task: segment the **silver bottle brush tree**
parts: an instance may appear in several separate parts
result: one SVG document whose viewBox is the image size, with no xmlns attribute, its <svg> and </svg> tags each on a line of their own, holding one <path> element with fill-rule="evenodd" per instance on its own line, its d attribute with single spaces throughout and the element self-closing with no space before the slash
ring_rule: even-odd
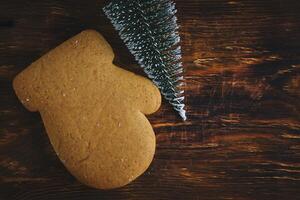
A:
<svg viewBox="0 0 300 200">
<path fill-rule="evenodd" d="M 178 31 L 177 19 L 175 15 L 176 12 L 175 3 L 169 0 L 113 0 L 103 8 L 105 14 L 110 20 L 124 42 L 139 64 L 148 76 L 160 90 L 164 97 L 174 108 L 185 121 L 186 119 L 186 112 L 184 108 L 184 92 L 181 88 L 183 83 L 183 68 L 181 60 L 181 47 L 179 46 L 180 38 Z"/>
</svg>

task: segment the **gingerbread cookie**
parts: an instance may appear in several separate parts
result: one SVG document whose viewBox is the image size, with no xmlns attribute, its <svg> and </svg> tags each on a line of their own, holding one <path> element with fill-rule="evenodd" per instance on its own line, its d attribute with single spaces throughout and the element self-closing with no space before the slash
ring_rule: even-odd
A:
<svg viewBox="0 0 300 200">
<path fill-rule="evenodd" d="M 154 113 L 160 107 L 161 97 L 158 89 L 147 79 L 122 69 L 112 64 L 114 54 L 111 47 L 100 34 L 92 30 L 87 30 L 68 40 L 33 63 L 18 75 L 13 82 L 13 86 L 18 97 L 28 110 L 40 112 L 47 133 L 58 156 L 68 170 L 80 181 L 95 188 L 107 189 L 121 187 L 131 182 L 143 173 L 149 166 L 153 158 L 155 150 L 155 137 L 152 127 L 144 114 Z"/>
</svg>

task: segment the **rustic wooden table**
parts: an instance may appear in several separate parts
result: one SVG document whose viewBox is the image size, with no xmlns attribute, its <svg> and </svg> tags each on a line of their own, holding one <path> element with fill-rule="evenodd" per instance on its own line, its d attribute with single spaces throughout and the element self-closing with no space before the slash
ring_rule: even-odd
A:
<svg viewBox="0 0 300 200">
<path fill-rule="evenodd" d="M 50 145 L 41 120 L 37 113 L 30 113 L 24 109 L 14 94 L 11 83 L 14 76 L 32 62 L 51 49 L 70 37 L 87 28 L 95 29 L 102 33 L 113 46 L 117 56 L 114 62 L 132 71 L 142 73 L 102 12 L 103 1 L 99 0 L 12 0 L 0 2 L 0 199 L 58 200 L 77 199 L 196 199 L 204 200 L 231 199 L 237 200 L 268 199 L 300 199 L 300 24 L 300 0 L 176 0 L 184 55 L 186 82 L 186 101 L 189 120 L 183 123 L 168 104 L 164 102 L 159 112 L 149 117 L 155 130 L 157 139 L 157 149 L 154 161 L 145 174 L 128 186 L 112 191 L 100 191 L 89 188 L 76 181 L 63 167 Z"/>
</svg>

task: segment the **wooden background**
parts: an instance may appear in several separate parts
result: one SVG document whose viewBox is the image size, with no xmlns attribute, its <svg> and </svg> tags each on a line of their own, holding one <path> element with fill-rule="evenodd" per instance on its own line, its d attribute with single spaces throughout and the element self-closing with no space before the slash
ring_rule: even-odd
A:
<svg viewBox="0 0 300 200">
<path fill-rule="evenodd" d="M 95 29 L 102 33 L 113 46 L 117 56 L 114 62 L 135 72 L 142 73 L 101 11 L 104 2 L 100 0 L 1 0 L 0 5 L 0 199 L 7 200 L 13 199 L 24 200 L 109 199 L 188 199 L 211 200 L 224 199 L 245 200 L 260 199 L 265 200 L 300 199 L 300 55 L 300 0 L 176 0 L 183 46 L 186 81 L 186 101 L 189 120 L 183 123 L 165 101 L 159 112 L 149 117 L 155 130 L 157 139 L 157 149 L 154 161 L 145 174 L 128 186 L 112 191 L 100 191 L 89 188 L 76 181 L 63 167 L 50 145 L 41 120 L 38 114 L 26 111 L 18 101 L 12 89 L 11 83 L 14 76 L 32 62 L 63 41 L 87 28 Z"/>
</svg>

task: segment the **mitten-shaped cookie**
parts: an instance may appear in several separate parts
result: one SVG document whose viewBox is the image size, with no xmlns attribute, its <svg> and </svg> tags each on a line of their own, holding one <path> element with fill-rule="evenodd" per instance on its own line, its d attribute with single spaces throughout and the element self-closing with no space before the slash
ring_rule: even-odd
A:
<svg viewBox="0 0 300 200">
<path fill-rule="evenodd" d="M 40 112 L 47 133 L 58 156 L 68 170 L 80 181 L 95 188 L 107 189 L 119 187 L 126 185 L 143 173 L 149 166 L 153 158 L 155 150 L 155 137 L 152 127 L 144 114 L 154 113 L 161 105 L 161 97 L 158 89 L 147 79 L 117 67 L 112 64 L 114 56 L 112 49 L 100 34 L 92 30 L 87 30 L 70 39 L 48 53 L 25 69 L 14 79 L 13 84 L 17 96 L 28 110 Z"/>
</svg>

